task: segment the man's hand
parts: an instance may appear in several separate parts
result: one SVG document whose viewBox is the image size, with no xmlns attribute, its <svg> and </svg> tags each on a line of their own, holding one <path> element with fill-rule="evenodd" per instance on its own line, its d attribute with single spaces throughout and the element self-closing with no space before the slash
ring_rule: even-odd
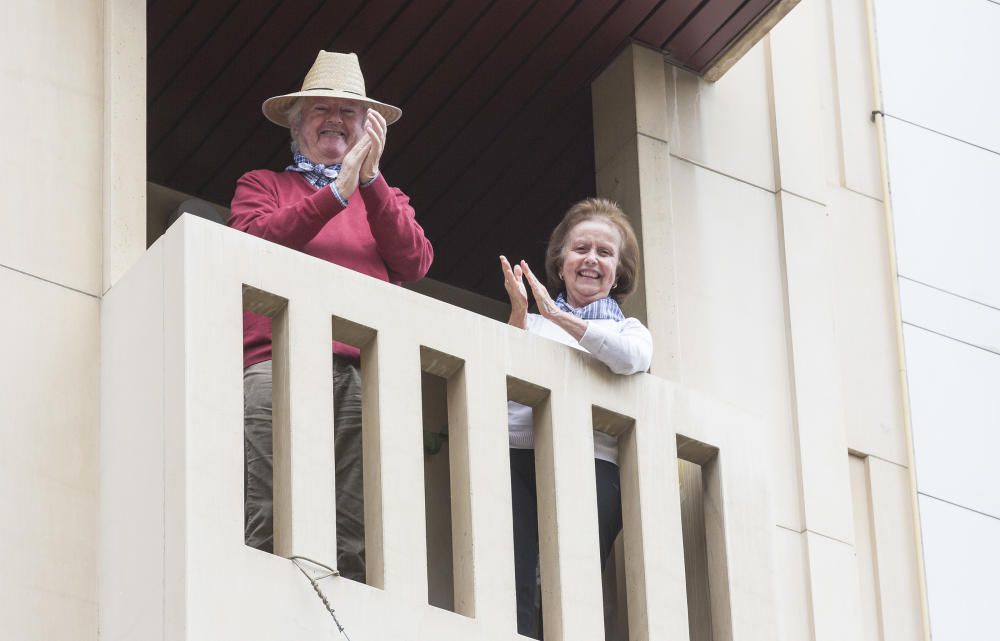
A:
<svg viewBox="0 0 1000 641">
<path fill-rule="evenodd" d="M 365 132 L 371 143 L 369 151 L 365 157 L 361 168 L 360 179 L 362 183 L 368 183 L 377 176 L 379 169 L 379 162 L 385 147 L 387 130 L 387 124 L 383 116 L 374 109 L 368 109 L 365 125 Z"/>
<path fill-rule="evenodd" d="M 342 163 L 341 169 L 335 181 L 337 191 L 346 201 L 355 191 L 359 184 L 359 173 L 365 160 L 372 146 L 372 141 L 366 132 L 346 155 Z"/>
</svg>

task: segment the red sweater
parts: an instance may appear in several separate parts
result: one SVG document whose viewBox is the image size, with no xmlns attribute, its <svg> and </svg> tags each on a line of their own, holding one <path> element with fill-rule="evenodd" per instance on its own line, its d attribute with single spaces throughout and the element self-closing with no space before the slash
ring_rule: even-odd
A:
<svg viewBox="0 0 1000 641">
<path fill-rule="evenodd" d="M 369 187 L 358 187 L 344 209 L 328 187 L 317 189 L 297 173 L 257 170 L 244 174 L 238 181 L 231 207 L 229 226 L 385 281 L 397 283 L 418 280 L 427 273 L 433 258 L 433 250 L 417 221 L 408 197 L 400 190 L 389 186 L 381 175 Z M 271 318 L 250 312 L 244 312 L 244 367 L 271 359 Z M 359 359 L 359 350 L 334 341 L 333 352 L 355 360 Z"/>
</svg>

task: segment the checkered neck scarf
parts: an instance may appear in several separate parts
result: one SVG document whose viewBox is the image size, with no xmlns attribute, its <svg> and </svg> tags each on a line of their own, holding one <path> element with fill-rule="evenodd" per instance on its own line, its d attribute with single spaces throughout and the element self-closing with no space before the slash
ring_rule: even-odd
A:
<svg viewBox="0 0 1000 641">
<path fill-rule="evenodd" d="M 312 163 L 308 158 L 297 152 L 293 153 L 293 163 L 284 170 L 301 173 L 306 180 L 319 189 L 325 187 L 335 180 L 338 175 L 341 168 L 341 164 L 337 163 L 329 165 L 317 164 Z"/>
<path fill-rule="evenodd" d="M 619 304 L 611 297 L 607 297 L 593 302 L 585 306 L 578 308 L 571 307 L 566 301 L 564 292 L 560 292 L 554 303 L 562 310 L 584 320 L 595 320 L 608 319 L 618 321 L 623 321 L 625 317 L 620 308 Z"/>
</svg>

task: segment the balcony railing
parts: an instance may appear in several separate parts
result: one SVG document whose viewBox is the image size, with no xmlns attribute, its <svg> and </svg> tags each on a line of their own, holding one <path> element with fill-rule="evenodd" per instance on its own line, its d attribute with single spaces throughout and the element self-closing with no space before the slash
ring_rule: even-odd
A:
<svg viewBox="0 0 1000 641">
<path fill-rule="evenodd" d="M 672 641 L 689 639 L 677 457 L 702 465 L 712 634 L 715 641 L 776 639 L 770 554 L 772 526 L 763 467 L 755 450 L 757 423 L 723 404 L 652 375 L 614 376 L 583 353 L 428 298 L 218 225 L 185 215 L 103 299 L 101 622 L 103 640 L 339 639 L 326 611 L 288 557 L 299 554 L 335 566 L 332 415 L 329 344 L 332 338 L 362 347 L 368 585 L 335 578 L 320 583 L 353 640 L 516 639 L 506 408 L 508 398 L 535 406 L 541 556 L 546 640 L 604 640 L 591 426 L 619 437 L 629 638 Z M 274 356 L 276 555 L 243 545 L 242 309 L 255 309 L 274 317 Z M 421 406 L 421 371 L 447 379 L 455 612 L 428 605 Z"/>
</svg>

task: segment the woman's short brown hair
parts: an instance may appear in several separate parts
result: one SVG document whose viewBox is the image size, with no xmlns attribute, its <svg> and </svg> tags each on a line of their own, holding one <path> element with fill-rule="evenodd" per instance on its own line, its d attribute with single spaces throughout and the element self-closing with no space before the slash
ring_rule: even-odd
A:
<svg viewBox="0 0 1000 641">
<path fill-rule="evenodd" d="M 559 278 L 563 264 L 564 245 L 569 232 L 579 223 L 591 220 L 603 220 L 613 225 L 620 231 L 622 239 L 616 276 L 617 286 L 612 289 L 610 296 L 620 303 L 636 290 L 640 267 L 640 251 L 635 232 L 629 220 L 616 202 L 602 198 L 588 198 L 572 205 L 552 232 L 546 251 L 545 266 L 548 289 L 553 296 L 564 290 L 564 282 Z"/>
</svg>

